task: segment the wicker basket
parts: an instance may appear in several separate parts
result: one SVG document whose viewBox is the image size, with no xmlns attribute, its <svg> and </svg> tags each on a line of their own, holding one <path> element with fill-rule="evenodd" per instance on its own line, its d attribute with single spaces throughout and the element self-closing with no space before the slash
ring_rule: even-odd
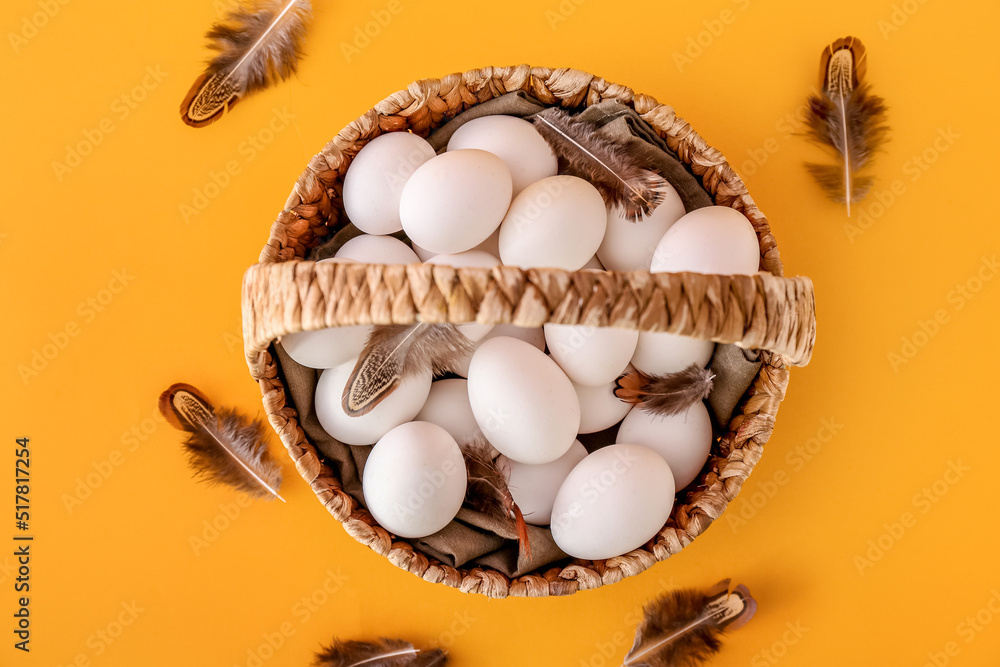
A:
<svg viewBox="0 0 1000 667">
<path fill-rule="evenodd" d="M 300 176 L 256 264 L 247 271 L 243 285 L 243 333 L 250 374 L 259 383 L 268 417 L 299 471 L 326 508 L 353 537 L 422 579 L 493 597 L 564 595 L 609 584 L 640 572 L 679 551 L 709 526 L 733 499 L 758 460 L 772 429 L 788 380 L 788 366 L 807 363 L 815 338 L 814 294 L 808 277 L 784 278 L 776 244 L 765 219 L 726 160 L 669 107 L 628 88 L 577 70 L 522 66 L 476 70 L 412 83 L 351 123 L 319 152 Z M 666 526 L 645 547 L 605 561 L 576 561 L 509 580 L 503 573 L 483 568 L 457 569 L 433 560 L 388 533 L 347 493 L 300 428 L 295 409 L 289 406 L 270 345 L 288 332 L 358 324 L 411 323 L 416 321 L 506 323 L 536 328 L 546 322 L 621 327 L 670 332 L 761 350 L 763 363 L 750 389 L 736 408 L 726 434 L 713 447 L 710 463 L 690 494 L 678 502 Z M 497 96 L 520 89 L 546 104 L 578 109 L 611 98 L 633 107 L 702 182 L 717 204 L 734 207 L 750 220 L 759 238 L 762 270 L 753 276 L 587 272 L 507 267 L 484 269 L 423 265 L 393 266 L 305 262 L 306 252 L 342 227 L 342 179 L 353 157 L 367 141 L 385 132 L 408 130 L 423 136 L 466 109 Z"/>
</svg>

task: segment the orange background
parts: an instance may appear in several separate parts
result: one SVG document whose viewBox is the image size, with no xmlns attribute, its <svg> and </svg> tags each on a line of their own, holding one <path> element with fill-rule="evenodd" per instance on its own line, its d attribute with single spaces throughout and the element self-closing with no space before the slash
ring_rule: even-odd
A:
<svg viewBox="0 0 1000 667">
<path fill-rule="evenodd" d="M 617 665 L 630 644 L 636 610 L 666 588 L 711 585 L 725 576 L 748 585 L 760 603 L 757 618 L 729 638 L 715 665 L 994 664 L 1000 651 L 996 470 L 1000 459 L 992 429 L 999 364 L 994 351 L 1000 292 L 995 261 L 1000 239 L 991 190 L 1000 143 L 995 124 L 1000 74 L 995 47 L 1000 11 L 995 2 L 850 1 L 824 4 L 735 0 L 666 4 L 567 0 L 470 3 L 400 0 L 366 45 L 344 50 L 388 2 L 317 2 L 299 74 L 243 102 L 222 122 L 199 131 L 182 125 L 176 109 L 204 60 L 203 34 L 221 10 L 210 2 L 139 3 L 7 0 L 0 12 L 5 44 L 0 45 L 3 212 L 0 233 L 6 365 L 0 486 L 0 541 L 12 545 L 14 438 L 29 435 L 32 449 L 32 635 L 30 655 L 13 649 L 13 546 L 0 552 L 0 663 L 7 665 L 255 665 L 303 665 L 331 637 L 397 636 L 449 649 L 454 665 Z M 563 599 L 489 600 L 423 582 L 354 542 L 324 510 L 282 454 L 288 503 L 242 502 L 238 493 L 193 483 L 173 429 L 157 420 L 156 396 L 174 381 L 192 382 L 217 402 L 261 414 L 260 397 L 241 356 L 239 285 L 298 175 L 312 154 L 353 118 L 412 80 L 485 65 L 522 63 L 581 68 L 668 102 L 733 163 L 773 226 L 788 273 L 813 277 L 819 306 L 819 342 L 811 366 L 795 370 L 764 458 L 723 518 L 676 557 L 622 583 Z M 892 140 L 877 162 L 875 191 L 851 216 L 821 196 L 800 165 L 817 151 L 794 132 L 824 44 L 853 33 L 869 46 L 869 80 L 891 107 Z"/>
</svg>

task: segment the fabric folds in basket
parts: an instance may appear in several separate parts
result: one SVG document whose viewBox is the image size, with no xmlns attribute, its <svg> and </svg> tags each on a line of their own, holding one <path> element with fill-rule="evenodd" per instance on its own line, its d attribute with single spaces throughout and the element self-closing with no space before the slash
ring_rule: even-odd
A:
<svg viewBox="0 0 1000 667">
<path fill-rule="evenodd" d="M 513 578 L 568 557 L 555 544 L 547 527 L 528 526 L 532 555 L 530 561 L 519 553 L 513 526 L 464 507 L 455 520 L 438 533 L 412 542 L 416 548 L 450 566 L 459 567 L 475 565 L 493 568 Z M 582 118 L 596 122 L 608 136 L 642 151 L 652 167 L 658 171 L 674 186 L 688 211 L 712 205 L 713 201 L 700 182 L 676 157 L 648 125 L 631 109 L 615 101 L 605 101 L 581 112 Z M 370 447 L 343 445 L 327 434 L 320 425 L 315 413 L 313 399 L 320 371 L 304 367 L 291 360 L 278 343 L 274 348 L 290 401 L 298 412 L 300 425 L 341 481 L 344 490 L 364 506 L 361 478 Z M 748 363 L 755 372 L 724 372 L 722 364 L 747 364 L 741 349 L 719 345 L 713 363 L 717 378 L 713 394 L 719 393 L 721 400 L 711 403 L 718 423 L 726 424 L 733 408 L 749 387 L 759 364 Z M 523 92 L 515 92 L 480 104 L 461 114 L 427 138 L 438 152 L 443 151 L 455 130 L 469 120 L 487 115 L 503 114 L 529 118 L 546 107 Z M 346 241 L 361 233 L 349 224 L 331 239 L 310 252 L 309 259 L 317 260 L 332 256 Z M 588 449 L 604 444 L 592 436 L 584 438 Z"/>
</svg>

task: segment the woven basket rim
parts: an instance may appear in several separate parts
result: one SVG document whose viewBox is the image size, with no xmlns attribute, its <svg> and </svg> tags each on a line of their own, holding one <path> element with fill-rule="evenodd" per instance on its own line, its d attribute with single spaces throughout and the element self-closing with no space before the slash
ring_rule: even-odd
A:
<svg viewBox="0 0 1000 667">
<path fill-rule="evenodd" d="M 261 252 L 260 263 L 249 271 L 244 283 L 244 331 L 251 374 L 260 385 L 269 421 L 280 437 L 300 473 L 326 508 L 343 524 L 348 533 L 399 566 L 429 581 L 492 597 L 564 595 L 609 584 L 638 573 L 679 551 L 710 525 L 733 499 L 760 457 L 788 382 L 787 357 L 762 349 L 762 365 L 750 389 L 737 406 L 726 434 L 713 446 L 712 469 L 698 479 L 703 483 L 685 497 L 700 499 L 690 503 L 677 502 L 669 522 L 649 544 L 622 556 L 602 561 L 571 560 L 570 564 L 510 579 L 499 572 L 481 567 L 453 568 L 416 551 L 406 540 L 395 540 L 341 488 L 339 480 L 298 425 L 296 412 L 287 402 L 284 385 L 269 349 L 250 343 L 261 319 L 262 301 L 275 301 L 276 295 L 254 295 L 252 270 L 284 263 L 281 281 L 303 281 L 301 292 L 324 276 L 363 272 L 374 267 L 327 266 L 320 270 L 310 262 L 298 262 L 317 239 L 325 237 L 338 221 L 337 199 L 342 175 L 361 143 L 387 131 L 410 130 L 423 135 L 469 107 L 505 93 L 522 90 L 548 104 L 569 107 L 587 106 L 608 99 L 616 99 L 636 110 L 703 182 L 716 204 L 734 207 L 751 221 L 759 238 L 762 270 L 781 277 L 783 268 L 771 230 L 741 181 L 720 153 L 713 148 L 669 107 L 648 96 L 577 69 L 520 66 L 476 69 L 439 78 L 422 79 L 389 96 L 347 126 L 324 146 L 300 175 Z M 321 327 L 303 324 L 306 315 L 298 312 L 315 306 L 303 295 L 288 330 Z M 811 282 L 803 278 L 807 293 L 806 307 L 812 308 Z M 411 275 L 375 268 L 390 276 Z M 301 272 L 295 265 L 313 265 Z"/>
</svg>

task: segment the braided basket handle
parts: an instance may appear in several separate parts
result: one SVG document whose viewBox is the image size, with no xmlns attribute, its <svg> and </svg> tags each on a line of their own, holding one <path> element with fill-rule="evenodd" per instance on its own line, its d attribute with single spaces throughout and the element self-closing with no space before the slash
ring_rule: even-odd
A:
<svg viewBox="0 0 1000 667">
<path fill-rule="evenodd" d="M 470 322 L 538 327 L 545 323 L 609 326 L 647 331 L 661 331 L 774 352 L 791 365 L 805 365 L 810 359 L 815 339 L 815 303 L 812 282 L 806 277 L 785 278 L 762 272 L 752 275 L 710 275 L 691 273 L 580 271 L 499 266 L 492 268 L 457 268 L 422 264 L 382 265 L 291 260 L 252 265 L 243 276 L 242 301 L 244 347 L 251 373 L 258 381 L 263 375 L 269 344 L 287 333 L 346 325 Z"/>
</svg>

